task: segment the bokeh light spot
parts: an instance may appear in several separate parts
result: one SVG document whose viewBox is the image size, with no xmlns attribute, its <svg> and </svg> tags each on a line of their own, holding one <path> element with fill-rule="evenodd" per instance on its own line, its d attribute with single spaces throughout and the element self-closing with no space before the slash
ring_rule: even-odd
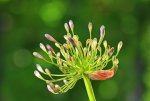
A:
<svg viewBox="0 0 150 101">
<path fill-rule="evenodd" d="M 60 21 L 63 16 L 64 16 L 65 10 L 66 9 L 64 4 L 62 2 L 54 1 L 56 2 L 47 3 L 42 6 L 39 13 L 40 15 L 40 16 L 45 23 L 49 25 L 51 24 L 55 24 L 56 22 Z"/>
<path fill-rule="evenodd" d="M 111 99 L 115 97 L 116 96 L 118 92 L 118 88 L 116 82 L 113 80 L 109 80 L 101 82 L 101 84 L 99 86 L 99 93 L 102 98 L 108 100 L 106 99 Z"/>
<path fill-rule="evenodd" d="M 16 66 L 21 67 L 26 67 L 30 65 L 32 61 L 32 55 L 31 54 L 28 50 L 24 49 L 20 49 L 16 51 L 15 52 L 13 56 L 14 62 Z"/>
</svg>

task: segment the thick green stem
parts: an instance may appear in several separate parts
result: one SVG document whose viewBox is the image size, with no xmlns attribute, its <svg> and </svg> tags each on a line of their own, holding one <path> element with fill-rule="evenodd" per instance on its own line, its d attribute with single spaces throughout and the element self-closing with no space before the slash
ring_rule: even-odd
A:
<svg viewBox="0 0 150 101">
<path fill-rule="evenodd" d="M 89 77 L 87 75 L 83 75 L 83 79 L 85 84 L 86 89 L 89 99 L 89 101 L 96 101 L 95 97 L 91 83 Z"/>
</svg>

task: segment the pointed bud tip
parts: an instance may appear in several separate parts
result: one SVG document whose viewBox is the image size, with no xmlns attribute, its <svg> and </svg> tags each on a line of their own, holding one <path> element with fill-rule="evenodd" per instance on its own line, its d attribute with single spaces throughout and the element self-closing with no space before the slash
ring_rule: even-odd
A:
<svg viewBox="0 0 150 101">
<path fill-rule="evenodd" d="M 100 30 L 104 30 L 105 28 L 105 26 L 103 24 L 100 28 Z"/>
<path fill-rule="evenodd" d="M 67 32 L 68 34 L 69 32 L 69 27 L 67 23 L 64 24 L 65 29 Z"/>
<path fill-rule="evenodd" d="M 103 44 L 106 49 L 107 45 L 107 43 L 106 39 L 103 43 Z"/>
<path fill-rule="evenodd" d="M 90 34 L 92 30 L 92 24 L 93 23 L 89 22 L 88 27 Z"/>
<path fill-rule="evenodd" d="M 44 57 L 37 52 L 33 52 L 33 55 L 38 58 L 40 59 L 44 59 Z"/>
<path fill-rule="evenodd" d="M 45 36 L 46 38 L 50 35 L 46 33 Z"/>
<path fill-rule="evenodd" d="M 47 89 L 51 92 L 54 93 L 54 91 L 50 85 L 47 85 Z"/>
<path fill-rule="evenodd" d="M 121 40 L 118 44 L 118 50 L 120 50 L 122 48 L 123 44 L 123 42 Z"/>
<path fill-rule="evenodd" d="M 36 66 L 37 70 L 43 73 L 44 73 L 43 69 L 42 68 L 39 64 L 36 64 Z"/>
<path fill-rule="evenodd" d="M 35 76 L 39 78 L 41 77 L 40 73 L 36 70 L 35 69 L 34 74 Z"/>
<path fill-rule="evenodd" d="M 72 31 L 73 31 L 74 27 L 74 24 L 72 20 L 69 20 L 69 25 Z"/>
</svg>

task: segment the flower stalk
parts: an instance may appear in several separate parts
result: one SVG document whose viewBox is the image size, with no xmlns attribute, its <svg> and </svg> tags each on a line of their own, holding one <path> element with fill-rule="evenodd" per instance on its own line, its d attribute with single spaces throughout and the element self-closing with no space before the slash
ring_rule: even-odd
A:
<svg viewBox="0 0 150 101">
<path fill-rule="evenodd" d="M 90 79 L 88 76 L 89 75 L 85 75 L 84 73 L 83 78 L 86 89 L 89 99 L 89 101 L 96 101 L 94 93 Z"/>
</svg>

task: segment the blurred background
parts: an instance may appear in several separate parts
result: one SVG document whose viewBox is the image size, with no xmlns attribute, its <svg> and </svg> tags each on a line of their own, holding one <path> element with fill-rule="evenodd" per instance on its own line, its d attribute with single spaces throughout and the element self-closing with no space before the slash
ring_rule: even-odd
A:
<svg viewBox="0 0 150 101">
<path fill-rule="evenodd" d="M 40 80 L 33 75 L 33 71 L 36 69 L 35 64 L 39 63 L 45 66 L 49 66 L 50 65 L 33 57 L 32 54 L 33 51 L 40 51 L 39 44 L 41 42 L 45 44 L 48 43 L 52 44 L 44 38 L 44 33 L 49 33 L 61 42 L 64 42 L 63 35 L 67 34 L 66 33 L 64 27 L 64 23 L 69 21 L 71 18 L 74 22 L 75 26 L 75 33 L 79 35 L 81 41 L 84 42 L 89 36 L 87 25 L 90 20 L 93 24 L 93 37 L 99 37 L 99 27 L 104 24 L 106 28 L 106 36 L 105 38 L 111 46 L 116 46 L 121 39 L 123 41 L 124 45 L 118 57 L 120 61 L 118 70 L 116 75 L 112 79 L 104 81 L 92 81 L 93 86 L 97 101 L 150 101 L 150 33 L 150 0 L 0 0 L 0 101 L 88 101 L 88 97 L 82 80 L 79 80 L 74 88 L 68 92 L 64 94 L 56 95 L 49 93 L 44 82 Z"/>
</svg>

